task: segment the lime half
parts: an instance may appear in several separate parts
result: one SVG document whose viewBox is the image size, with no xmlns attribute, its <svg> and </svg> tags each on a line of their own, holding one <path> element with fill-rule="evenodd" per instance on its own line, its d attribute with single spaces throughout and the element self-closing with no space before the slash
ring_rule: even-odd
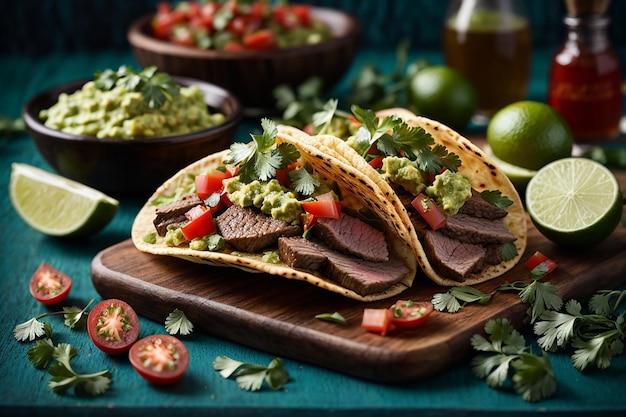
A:
<svg viewBox="0 0 626 417">
<path fill-rule="evenodd" d="M 13 163 L 11 172 L 10 185 L 10 195 L 11 201 L 16 211 L 25 222 L 34 229 L 47 235 L 56 236 L 83 236 L 97 232 L 109 223 L 117 212 L 119 202 L 99 191 L 82 184 L 26 164 Z"/>
<path fill-rule="evenodd" d="M 526 208 L 533 223 L 542 234 L 557 244 L 567 247 L 579 248 L 590 247 L 604 241 L 615 229 L 621 220 L 623 203 L 619 184 L 613 173 L 600 163 L 585 158 L 565 158 L 553 162 L 541 168 L 529 182 L 526 191 Z"/>
</svg>

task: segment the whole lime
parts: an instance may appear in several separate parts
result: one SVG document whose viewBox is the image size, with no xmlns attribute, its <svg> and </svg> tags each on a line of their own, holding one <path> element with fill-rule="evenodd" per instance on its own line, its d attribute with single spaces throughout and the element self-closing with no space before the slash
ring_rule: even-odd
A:
<svg viewBox="0 0 626 417">
<path fill-rule="evenodd" d="M 531 170 L 537 170 L 555 160 L 571 156 L 574 141 L 570 127 L 564 119 L 551 107 L 544 103 L 533 101 L 519 101 L 503 108 L 494 115 L 489 122 L 486 133 L 487 140 L 494 155 L 501 160 L 513 165 Z"/>
<path fill-rule="evenodd" d="M 440 122 L 456 130 L 463 130 L 467 125 L 476 111 L 478 101 L 478 97 L 475 89 L 468 79 L 460 72 L 450 67 L 444 66 L 429 66 L 415 72 L 409 80 L 407 94 L 409 109 L 415 113 Z"/>
</svg>

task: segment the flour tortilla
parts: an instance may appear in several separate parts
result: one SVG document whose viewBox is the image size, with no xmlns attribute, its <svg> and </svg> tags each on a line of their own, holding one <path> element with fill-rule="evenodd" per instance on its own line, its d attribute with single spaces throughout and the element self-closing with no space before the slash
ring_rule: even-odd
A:
<svg viewBox="0 0 626 417">
<path fill-rule="evenodd" d="M 503 220 L 508 228 L 518 238 L 514 243 L 518 254 L 512 259 L 496 265 L 486 265 L 480 272 L 468 274 L 462 282 L 442 276 L 431 265 L 414 229 L 407 211 L 389 184 L 355 151 L 341 139 L 331 135 L 318 135 L 305 138 L 306 133 L 288 126 L 279 126 L 279 131 L 296 137 L 300 140 L 309 140 L 323 150 L 330 150 L 329 154 L 354 167 L 374 181 L 388 200 L 389 212 L 395 212 L 402 220 L 418 263 L 427 276 L 436 283 L 443 286 L 474 285 L 498 277 L 515 266 L 519 261 L 525 250 L 527 242 L 527 225 L 522 202 L 518 193 L 508 178 L 485 154 L 481 149 L 452 129 L 436 121 L 416 115 L 404 108 L 394 108 L 376 112 L 380 120 L 388 116 L 396 116 L 401 118 L 410 126 L 421 127 L 432 135 L 436 143 L 443 145 L 451 152 L 457 154 L 462 163 L 459 171 L 469 178 L 471 186 L 475 191 L 498 190 L 514 202 L 507 210 L 508 214 Z"/>
<path fill-rule="evenodd" d="M 390 298 L 399 294 L 407 288 L 411 286 L 418 270 L 417 263 L 408 239 L 408 233 L 401 219 L 395 215 L 390 216 L 385 197 L 376 183 L 353 167 L 322 151 L 285 133 L 279 133 L 276 143 L 285 142 L 295 144 L 303 158 L 312 165 L 319 179 L 336 181 L 341 192 L 344 206 L 357 210 L 361 207 L 367 207 L 386 224 L 386 235 L 390 253 L 394 254 L 408 267 L 408 272 L 401 281 L 382 292 L 363 296 L 349 289 L 342 287 L 329 279 L 304 271 L 292 268 L 282 263 L 275 264 L 262 261 L 262 253 L 245 253 L 238 251 L 235 255 L 229 249 L 218 252 L 190 250 L 187 246 L 171 247 L 164 244 L 162 238 L 154 244 L 144 242 L 144 236 L 155 231 L 153 223 L 156 207 L 151 203 L 155 198 L 173 195 L 179 187 L 189 183 L 193 174 L 206 173 L 222 164 L 229 151 L 225 150 L 208 156 L 184 168 L 158 188 L 139 211 L 133 223 L 131 234 L 134 245 L 141 251 L 157 255 L 173 256 L 195 262 L 214 266 L 233 267 L 256 273 L 265 273 L 307 282 L 318 287 L 356 300 L 367 301 Z"/>
</svg>

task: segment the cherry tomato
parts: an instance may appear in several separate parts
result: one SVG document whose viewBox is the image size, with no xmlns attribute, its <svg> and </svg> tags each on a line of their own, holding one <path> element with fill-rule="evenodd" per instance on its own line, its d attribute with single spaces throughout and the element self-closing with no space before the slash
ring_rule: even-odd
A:
<svg viewBox="0 0 626 417">
<path fill-rule="evenodd" d="M 419 193 L 411 203 L 414 208 L 418 211 L 433 230 L 436 230 L 446 225 L 446 218 L 434 200 L 422 193 Z"/>
<path fill-rule="evenodd" d="M 180 379 L 187 370 L 189 362 L 189 354 L 184 344 L 178 338 L 168 335 L 151 335 L 140 340 L 133 345 L 129 352 L 129 360 L 134 369 L 145 379 L 149 382 L 154 384 L 161 385 L 170 384 Z"/>
<path fill-rule="evenodd" d="M 102 301 L 95 306 L 89 314 L 87 322 L 87 327 L 89 335 L 92 341 L 99 349 L 108 354 L 116 355 L 127 352 L 136 341 L 138 337 L 140 327 L 138 317 L 134 310 L 130 305 L 123 301 L 118 299 L 108 299 Z"/>
<path fill-rule="evenodd" d="M 70 277 L 46 263 L 41 263 L 30 279 L 29 287 L 31 295 L 38 301 L 45 305 L 53 305 L 63 302 L 68 296 L 72 286 L 72 281 Z"/>
<path fill-rule="evenodd" d="M 389 309 L 368 308 L 364 309 L 361 327 L 366 330 L 370 332 L 378 333 L 384 336 L 389 330 L 391 326 L 391 315 Z"/>
<path fill-rule="evenodd" d="M 537 251 L 526 261 L 525 265 L 531 270 L 532 270 L 542 263 L 545 264 L 548 273 L 552 272 L 558 265 L 558 264 L 539 251 Z"/>
<path fill-rule="evenodd" d="M 390 320 L 392 324 L 398 327 L 407 328 L 417 327 L 425 322 L 433 311 L 433 306 L 431 302 L 416 302 L 409 300 L 399 300 L 389 308 L 390 314 Z"/>
</svg>

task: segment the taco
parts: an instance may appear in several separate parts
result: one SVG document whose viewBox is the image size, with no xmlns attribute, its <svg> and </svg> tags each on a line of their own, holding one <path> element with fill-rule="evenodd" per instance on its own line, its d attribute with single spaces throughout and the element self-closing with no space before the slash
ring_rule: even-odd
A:
<svg viewBox="0 0 626 417">
<path fill-rule="evenodd" d="M 234 267 L 253 272 L 261 272 L 302 281 L 356 300 L 367 301 L 392 297 L 411 286 L 418 268 L 410 246 L 405 225 L 388 207 L 385 197 L 376 183 L 353 167 L 305 142 L 300 142 L 290 135 L 277 132 L 276 123 L 263 118 L 263 135 L 254 135 L 249 143 L 235 143 L 229 149 L 208 156 L 184 168 L 159 187 L 139 211 L 132 226 L 132 241 L 139 250 L 158 255 L 166 255 L 215 266 Z"/>
<path fill-rule="evenodd" d="M 522 202 L 514 186 L 481 149 L 455 131 L 440 123 L 399 108 L 374 112 L 353 107 L 354 119 L 346 117 L 346 123 L 350 124 L 352 136 L 340 138 L 331 134 L 321 134 L 305 137 L 306 133 L 290 126 L 279 126 L 279 131 L 327 150 L 329 154 L 354 167 L 374 181 L 388 200 L 390 211 L 395 211 L 405 225 L 417 262 L 428 277 L 437 284 L 445 286 L 474 285 L 500 276 L 518 263 L 526 247 L 527 237 L 527 226 Z"/>
</svg>

